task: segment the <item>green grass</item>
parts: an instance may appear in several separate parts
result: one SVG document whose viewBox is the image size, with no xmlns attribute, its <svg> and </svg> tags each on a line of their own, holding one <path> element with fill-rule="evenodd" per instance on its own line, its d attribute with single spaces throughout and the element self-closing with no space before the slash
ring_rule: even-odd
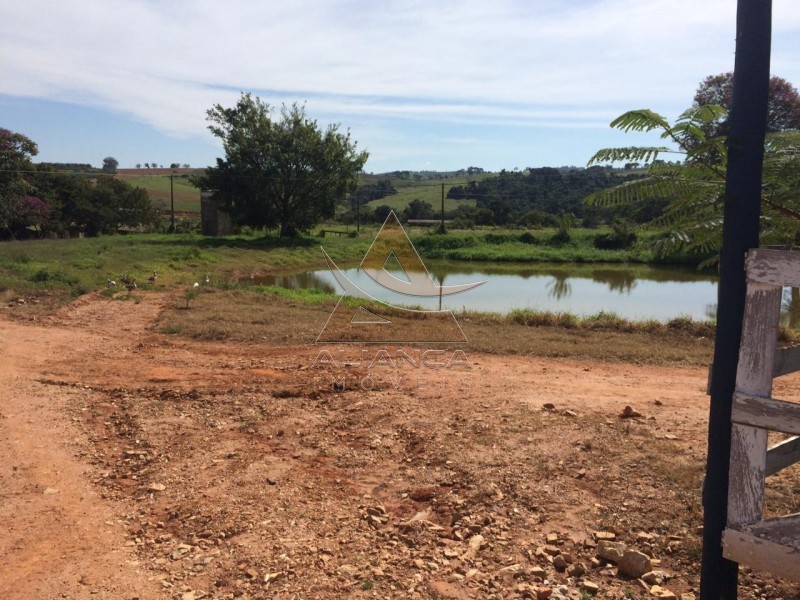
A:
<svg viewBox="0 0 800 600">
<path fill-rule="evenodd" d="M 556 231 L 544 229 L 530 232 L 520 231 L 451 232 L 444 236 L 434 234 L 420 235 L 412 235 L 412 240 L 422 256 L 433 259 L 446 259 L 467 261 L 526 262 L 622 263 L 647 263 L 658 262 L 650 250 L 636 247 L 620 250 L 601 250 L 594 247 L 593 242 L 597 233 L 604 233 L 605 229 L 589 230 L 575 229 L 571 234 L 571 240 L 563 244 L 552 242 Z"/>
<path fill-rule="evenodd" d="M 367 211 L 371 211 L 380 206 L 385 205 L 389 206 L 398 214 L 402 212 L 415 198 L 430 203 L 438 213 L 441 208 L 441 188 L 431 189 L 420 186 L 416 188 L 409 187 L 402 190 L 398 190 L 398 194 L 389 196 L 376 200 L 370 202 L 365 205 Z M 451 211 L 456 209 L 460 206 L 475 206 L 476 200 L 457 200 L 445 198 L 445 211 Z"/>
<path fill-rule="evenodd" d="M 118 175 L 119 178 L 134 186 L 145 189 L 154 205 L 161 210 L 170 210 L 170 180 L 168 175 L 139 175 L 135 176 L 125 175 Z M 189 184 L 188 179 L 183 177 L 174 177 L 174 195 L 175 211 L 182 212 L 200 213 L 200 190 Z"/>
<path fill-rule="evenodd" d="M 430 203 L 437 212 L 441 207 L 442 183 L 444 184 L 445 196 L 451 186 L 462 185 L 466 186 L 469 180 L 479 181 L 495 174 L 487 173 L 468 177 L 458 177 L 453 179 L 416 181 L 412 180 L 392 179 L 392 184 L 399 193 L 372 201 L 365 205 L 368 211 L 382 205 L 387 205 L 399 213 L 415 198 Z M 457 200 L 445 198 L 445 211 L 453 211 L 460 206 L 472 206 L 476 205 L 476 200 Z M 366 177 L 362 179 L 364 183 L 372 183 L 382 177 Z"/>
<path fill-rule="evenodd" d="M 124 273 L 135 278 L 140 285 L 155 271 L 158 275 L 158 285 L 168 288 L 192 284 L 203 279 L 208 272 L 215 282 L 232 280 L 250 274 L 324 267 L 325 263 L 320 248 L 320 240 L 309 238 L 284 240 L 274 237 L 234 236 L 219 238 L 208 238 L 191 234 L 132 234 L 93 238 L 4 242 L 0 254 L 0 293 L 24 295 L 49 291 L 72 297 L 100 288 L 105 288 L 108 279 L 119 280 Z M 325 249 L 336 261 L 345 264 L 361 260 L 372 238 L 346 238 L 324 238 Z"/>
</svg>

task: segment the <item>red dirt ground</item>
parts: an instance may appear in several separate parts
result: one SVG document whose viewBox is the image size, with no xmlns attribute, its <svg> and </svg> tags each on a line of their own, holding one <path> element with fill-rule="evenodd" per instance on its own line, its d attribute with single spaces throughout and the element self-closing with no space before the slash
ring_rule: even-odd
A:
<svg viewBox="0 0 800 600">
<path fill-rule="evenodd" d="M 358 364 L 331 370 L 312 368 L 320 348 L 192 341 L 158 333 L 157 317 L 172 304 L 165 294 L 147 293 L 138 305 L 90 294 L 36 323 L 0 318 L 0 581 L 0 598 L 393 598 L 582 598 L 594 582 L 601 598 L 651 598 L 641 582 L 621 575 L 614 564 L 596 558 L 597 532 L 604 531 L 654 559 L 653 569 L 668 576 L 660 585 L 678 595 L 697 593 L 699 566 L 699 489 L 704 461 L 707 406 L 705 369 L 469 354 L 471 368 L 425 372 L 414 368 L 372 370 Z M 799 587 L 744 569 L 740 596 L 744 598 L 800 598 Z M 771 485 L 769 501 L 774 509 L 796 508 L 797 472 L 789 472 Z M 781 381 L 776 394 L 793 397 L 796 381 Z M 626 404 L 642 412 L 642 418 L 620 419 Z"/>
</svg>

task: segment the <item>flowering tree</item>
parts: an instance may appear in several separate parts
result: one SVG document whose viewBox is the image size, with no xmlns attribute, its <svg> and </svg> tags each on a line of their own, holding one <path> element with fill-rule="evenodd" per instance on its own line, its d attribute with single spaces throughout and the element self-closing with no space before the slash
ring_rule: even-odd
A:
<svg viewBox="0 0 800 600">
<path fill-rule="evenodd" d="M 800 95 L 795 87 L 789 81 L 777 76 L 772 76 L 769 83 L 767 127 L 768 132 L 788 131 L 800 129 Z M 732 105 L 733 83 L 733 72 L 728 72 L 705 78 L 700 84 L 694 97 L 694 106 L 719 105 L 730 111 Z M 721 120 L 712 122 L 706 132 L 709 135 L 727 135 L 727 115 Z"/>
<path fill-rule="evenodd" d="M 40 233 L 46 228 L 50 220 L 52 212 L 52 208 L 50 204 L 42 199 L 32 195 L 24 195 L 11 200 L 8 206 L 7 217 L 7 229 L 16 236 L 20 231 L 31 228 Z"/>
<path fill-rule="evenodd" d="M 17 223 L 20 216 L 27 215 L 34 204 L 23 198 L 31 198 L 34 190 L 24 175 L 32 169 L 30 159 L 38 153 L 38 149 L 35 143 L 24 135 L 0 128 L 0 227 L 13 234 L 12 224 Z"/>
</svg>

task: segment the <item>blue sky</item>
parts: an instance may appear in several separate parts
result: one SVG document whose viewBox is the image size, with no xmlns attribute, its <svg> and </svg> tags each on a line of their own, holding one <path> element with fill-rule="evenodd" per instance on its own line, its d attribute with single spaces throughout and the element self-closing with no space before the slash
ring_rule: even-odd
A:
<svg viewBox="0 0 800 600">
<path fill-rule="evenodd" d="M 223 152 L 206 128 L 205 112 L 212 104 L 233 105 L 240 91 L 251 91 L 272 104 L 305 102 L 307 113 L 322 124 L 341 123 L 370 154 L 366 171 L 456 169 L 472 165 L 494 170 L 538 166 L 583 165 L 599 147 L 639 144 L 647 139 L 610 130 L 607 123 L 627 109 L 648 107 L 672 119 L 690 105 L 697 85 L 705 76 L 733 69 L 736 0 L 525 0 L 465 1 L 263 0 L 196 1 L 118 0 L 112 3 L 89 0 L 4 0 L 0 5 L 0 126 L 29 136 L 40 146 L 38 160 L 99 164 L 110 154 L 125 168 L 146 162 L 209 165 Z M 800 4 L 795 0 L 774 0 L 772 72 L 800 86 Z"/>
</svg>

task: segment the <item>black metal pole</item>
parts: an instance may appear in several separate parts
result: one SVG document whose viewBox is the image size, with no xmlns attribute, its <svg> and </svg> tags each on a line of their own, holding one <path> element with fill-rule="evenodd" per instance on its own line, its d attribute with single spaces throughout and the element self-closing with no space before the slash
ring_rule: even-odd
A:
<svg viewBox="0 0 800 600">
<path fill-rule="evenodd" d="M 771 0 L 738 0 L 733 99 L 729 131 L 722 247 L 720 254 L 720 273 L 716 337 L 712 373 L 706 477 L 703 497 L 704 513 L 703 547 L 700 600 L 728 600 L 737 598 L 738 564 L 723 558 L 721 541 L 727 518 L 728 475 L 731 440 L 731 420 L 732 398 L 735 387 L 746 288 L 744 258 L 747 251 L 758 246 L 761 188 L 769 83 L 771 24 Z"/>
</svg>

